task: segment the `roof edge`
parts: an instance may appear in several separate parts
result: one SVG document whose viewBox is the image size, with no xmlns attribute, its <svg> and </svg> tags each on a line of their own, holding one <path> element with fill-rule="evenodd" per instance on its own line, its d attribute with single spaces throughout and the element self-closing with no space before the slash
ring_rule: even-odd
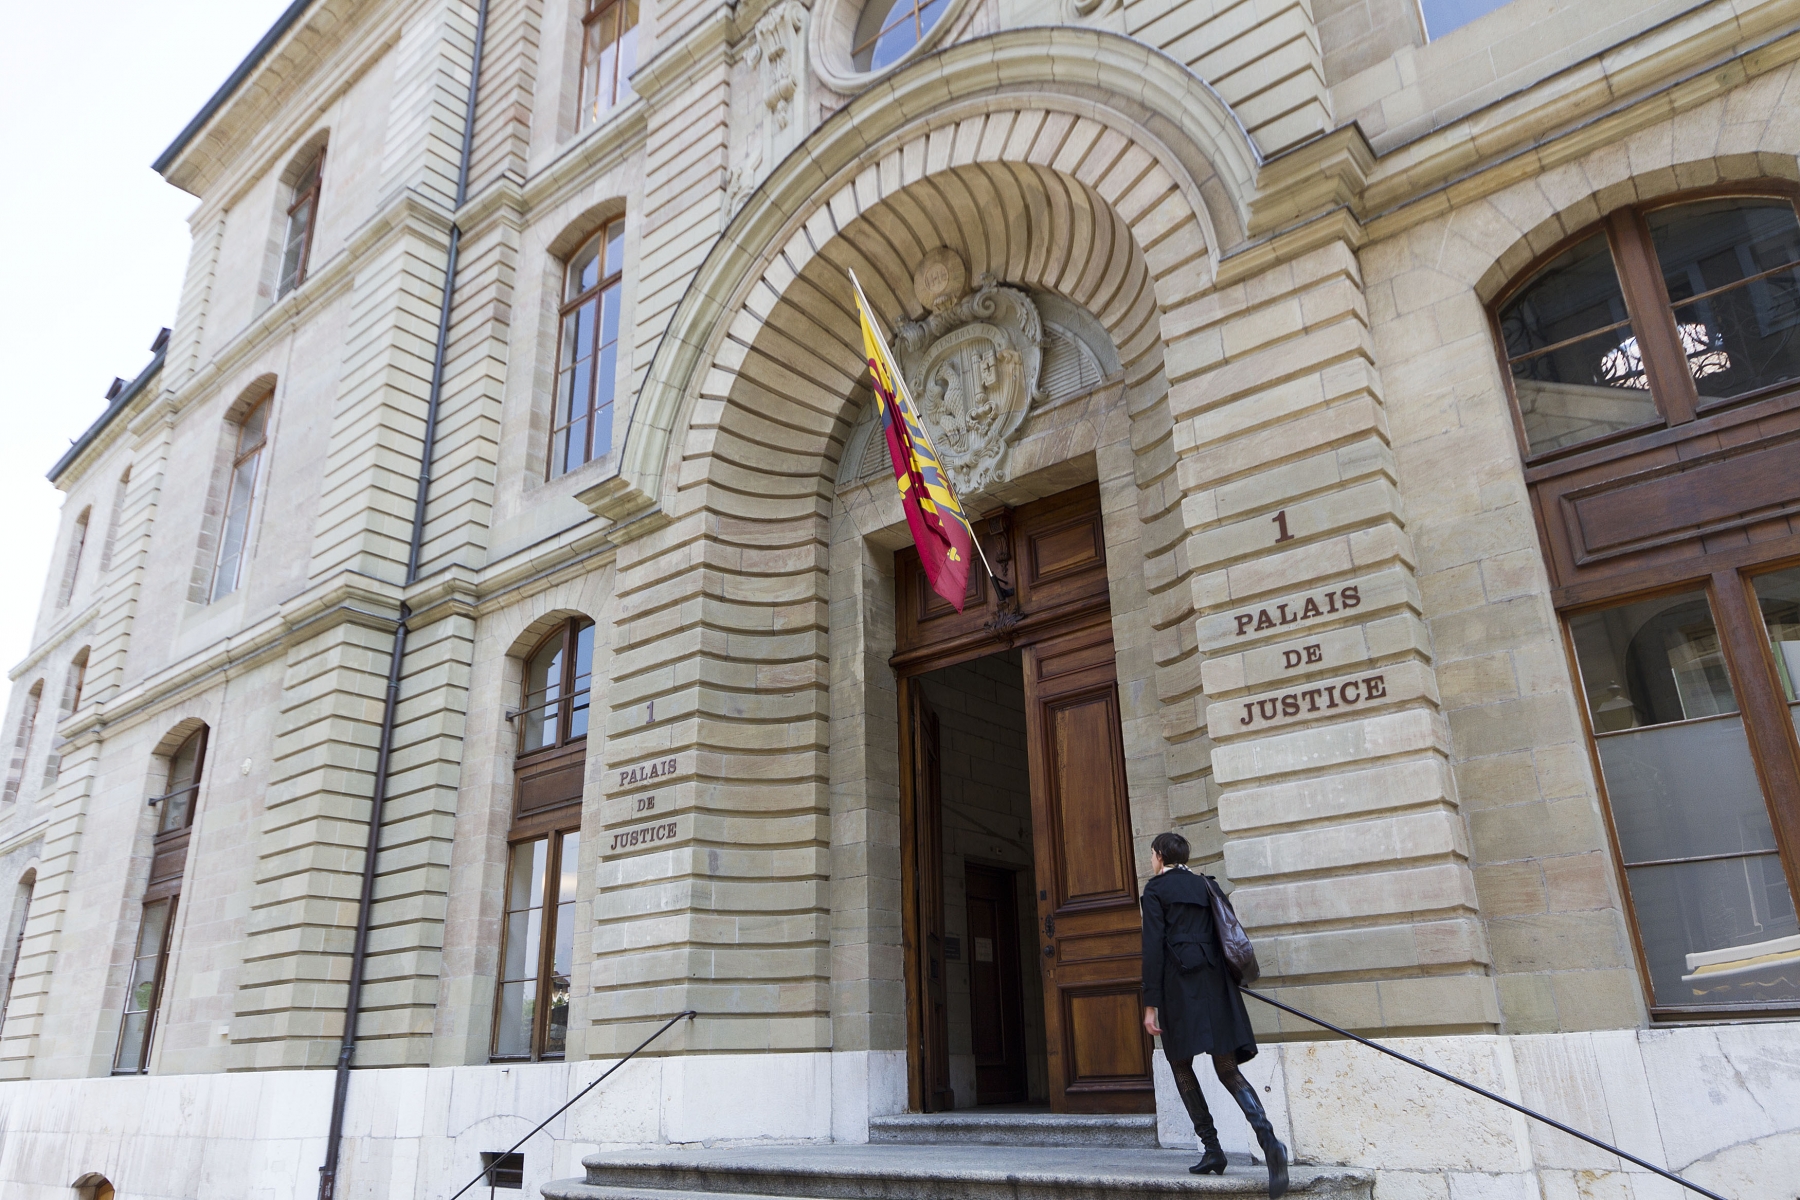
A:
<svg viewBox="0 0 1800 1200">
<path fill-rule="evenodd" d="M 155 351 L 151 360 L 129 384 L 111 401 L 106 409 L 55 463 L 47 473 L 46 478 L 54 484 L 99 437 L 119 414 L 146 388 L 152 378 L 158 374 L 165 362 L 167 351 L 167 336 L 157 339 L 162 343 Z"/>
<path fill-rule="evenodd" d="M 160 174 L 165 174 L 167 170 L 257 68 L 275 45 L 301 17 L 314 0 L 294 0 L 198 112 L 152 163 L 152 168 Z"/>
</svg>

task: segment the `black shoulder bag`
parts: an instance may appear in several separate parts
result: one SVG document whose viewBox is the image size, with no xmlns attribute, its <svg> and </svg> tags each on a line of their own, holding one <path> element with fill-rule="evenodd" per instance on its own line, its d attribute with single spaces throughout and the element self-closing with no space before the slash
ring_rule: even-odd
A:
<svg viewBox="0 0 1800 1200">
<path fill-rule="evenodd" d="M 1213 877 L 1200 874 L 1214 900 L 1215 924 L 1223 953 L 1236 983 L 1241 986 L 1256 982 L 1261 975 L 1253 945 L 1236 915 L 1235 911 Z"/>
</svg>

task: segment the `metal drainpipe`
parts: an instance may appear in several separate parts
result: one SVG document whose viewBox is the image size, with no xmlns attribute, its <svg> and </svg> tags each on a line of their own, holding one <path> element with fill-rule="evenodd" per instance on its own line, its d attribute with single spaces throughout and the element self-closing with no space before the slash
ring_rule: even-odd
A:
<svg viewBox="0 0 1800 1200">
<path fill-rule="evenodd" d="M 403 601 L 391 649 L 350 974 L 342 1040 L 336 1066 L 331 1113 L 319 1192 L 319 1200 L 334 1200 L 352 1060 L 355 1052 L 369 937 L 383 807 L 385 803 L 410 609 Z M 444 286 L 439 317 L 405 583 L 409 586 L 418 578 L 436 435 L 447 355 L 460 243 L 460 227 L 453 221 L 450 228 Z M 453 213 L 466 202 L 489 0 L 479 0 Z"/>
</svg>

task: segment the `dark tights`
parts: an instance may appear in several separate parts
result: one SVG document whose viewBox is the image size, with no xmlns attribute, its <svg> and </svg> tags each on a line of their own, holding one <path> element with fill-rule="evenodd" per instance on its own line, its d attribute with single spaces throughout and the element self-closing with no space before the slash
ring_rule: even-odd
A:
<svg viewBox="0 0 1800 1200">
<path fill-rule="evenodd" d="M 1217 1132 L 1194 1070 L 1192 1058 L 1170 1059 L 1170 1067 L 1180 1095 L 1193 1123 L 1195 1131 L 1209 1149 L 1217 1145 Z M 1244 1095 L 1255 1096 L 1240 1071 L 1234 1054 L 1226 1053 L 1211 1055 L 1216 1076 L 1228 1091 L 1242 1103 Z"/>
<path fill-rule="evenodd" d="M 1234 1054 L 1210 1054 L 1217 1079 L 1230 1091 L 1234 1092 L 1245 1083 Z M 1185 1099 L 1190 1090 L 1196 1095 L 1200 1094 L 1199 1084 L 1193 1070 L 1193 1059 L 1170 1060 L 1170 1066 L 1178 1087 Z"/>
</svg>

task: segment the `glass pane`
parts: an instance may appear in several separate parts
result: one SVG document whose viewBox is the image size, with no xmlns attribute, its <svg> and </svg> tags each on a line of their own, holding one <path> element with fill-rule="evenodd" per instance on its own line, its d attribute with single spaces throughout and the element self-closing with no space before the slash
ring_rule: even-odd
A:
<svg viewBox="0 0 1800 1200">
<path fill-rule="evenodd" d="M 569 262 L 565 300 L 572 300 L 592 288 L 599 281 L 601 268 L 599 256 L 602 247 L 599 239 L 593 239 L 583 246 Z M 565 340 L 572 325 L 565 322 Z M 565 346 L 565 362 L 568 358 L 569 350 Z"/>
<path fill-rule="evenodd" d="M 143 1056 L 144 1035 L 148 1021 L 148 1012 L 126 1013 L 122 1021 L 119 1043 L 115 1058 L 114 1071 L 141 1071 Z"/>
<path fill-rule="evenodd" d="M 1536 455 L 1660 421 L 1648 385 L 1638 344 L 1629 325 L 1510 363 L 1517 399 L 1530 453 Z"/>
<path fill-rule="evenodd" d="M 281 272 L 278 285 L 278 295 L 284 295 L 296 285 L 303 267 L 307 233 L 312 217 L 313 205 L 309 203 L 302 206 L 290 214 L 287 227 Z"/>
<path fill-rule="evenodd" d="M 597 298 L 590 298 L 571 314 L 575 320 L 575 335 L 578 357 L 590 354 L 593 343 L 597 314 Z"/>
<path fill-rule="evenodd" d="M 1800 999 L 1800 929 L 1777 854 L 1628 869 L 1627 876 L 1658 1005 L 1784 1002 Z"/>
<path fill-rule="evenodd" d="M 1570 622 L 1585 692 L 1597 734 L 1735 712 L 1737 705 L 1705 593 L 1693 591 L 1576 616 Z"/>
<path fill-rule="evenodd" d="M 639 0 L 629 0 L 622 6 L 624 30 L 619 37 L 615 71 L 617 81 L 616 94 L 618 102 L 622 102 L 635 94 L 629 80 L 636 66 L 635 54 L 639 13 Z M 607 260 L 609 272 L 618 270 L 619 259 L 609 254 Z"/>
<path fill-rule="evenodd" d="M 1655 1003 L 1672 1006 L 1800 997 L 1800 934 L 1775 847 L 1774 833 L 1705 593 L 1692 591 L 1571 618 L 1570 625 L 1638 930 L 1648 959 Z"/>
<path fill-rule="evenodd" d="M 578 362 L 570 373 L 569 402 L 569 420 L 577 419 L 585 415 L 592 403 L 593 358 L 584 358 Z"/>
<path fill-rule="evenodd" d="M 897 18 L 904 16 L 908 37 L 912 32 L 912 0 L 869 0 L 860 15 L 853 39 L 852 62 L 858 70 L 867 71 L 890 62 L 897 55 L 875 62 L 877 43 L 884 30 Z"/>
<path fill-rule="evenodd" d="M 504 938 L 504 952 L 500 978 L 505 981 L 533 978 L 537 974 L 538 960 L 535 932 L 538 909 L 528 909 L 507 914 Z"/>
<path fill-rule="evenodd" d="M 588 731 L 592 666 L 594 626 L 590 623 L 581 627 L 576 636 L 576 656 L 573 692 L 570 698 L 571 711 L 569 736 L 571 740 L 586 736 Z"/>
<path fill-rule="evenodd" d="M 512 849 L 507 911 L 521 911 L 542 905 L 544 874 L 547 857 L 547 839 L 541 838 L 515 845 Z"/>
<path fill-rule="evenodd" d="M 501 985 L 499 992 L 498 1011 L 495 1028 L 493 1055 L 497 1057 L 524 1057 L 530 1054 L 531 1019 L 535 992 L 535 982 L 527 981 Z"/>
<path fill-rule="evenodd" d="M 1598 747 L 1623 858 L 1627 864 L 1716 854 L 1775 849 L 1773 829 L 1754 768 L 1741 716 L 1647 728 L 1599 738 Z"/>
<path fill-rule="evenodd" d="M 240 428 L 238 443 L 238 453 L 240 457 L 249 450 L 261 445 L 265 436 L 269 405 L 265 402 L 256 405 L 246 416 Z"/>
<path fill-rule="evenodd" d="M 1631 329 L 1618 279 L 1604 236 L 1597 233 L 1550 262 L 1500 314 L 1501 331 L 1523 417 L 1530 453 L 1539 454 L 1658 419 L 1648 391 L 1641 355 Z"/>
<path fill-rule="evenodd" d="M 588 436 L 588 421 L 584 418 L 574 423 L 567 432 L 566 452 L 562 467 L 565 472 L 576 468 L 589 461 Z"/>
<path fill-rule="evenodd" d="M 210 599 L 216 600 L 236 590 L 240 580 L 243 551 L 245 547 L 256 478 L 260 461 L 260 451 L 241 462 L 234 470 L 220 541 L 219 555 Z"/>
<path fill-rule="evenodd" d="M 569 313 L 563 317 L 559 361 L 559 367 L 565 372 L 577 358 L 584 356 L 577 336 L 579 321 L 578 317 L 579 309 Z M 566 420 L 568 410 L 565 405 L 558 408 L 558 420 Z"/>
<path fill-rule="evenodd" d="M 562 904 L 572 903 L 575 899 L 577 890 L 580 836 L 578 832 L 570 832 L 563 835 L 561 851 L 560 875 L 557 899 Z"/>
<path fill-rule="evenodd" d="M 605 263 L 608 275 L 622 271 L 624 252 L 623 254 L 624 221 L 618 220 L 608 226 L 604 234 L 606 245 Z M 635 14 L 637 6 L 634 0 L 630 10 Z"/>
<path fill-rule="evenodd" d="M 1435 40 L 1460 27 L 1500 7 L 1510 0 L 1420 0 L 1420 6 L 1426 25 L 1428 40 Z"/>
<path fill-rule="evenodd" d="M 173 791 L 190 786 L 197 782 L 199 770 L 200 733 L 196 731 L 179 746 L 171 760 L 167 791 Z"/>
<path fill-rule="evenodd" d="M 565 1052 L 568 1017 L 569 979 L 566 974 L 552 976 L 550 987 L 550 1004 L 543 1056 L 556 1058 Z"/>
<path fill-rule="evenodd" d="M 1790 706 L 1800 701 L 1800 659 L 1800 568 L 1791 568 L 1758 577 L 1754 581 L 1754 588 L 1769 637 L 1780 685 Z"/>
<path fill-rule="evenodd" d="M 564 638 L 559 634 L 543 646 L 528 663 L 525 674 L 524 706 L 519 719 L 522 724 L 522 753 L 557 744 L 563 667 Z"/>
<path fill-rule="evenodd" d="M 137 944 L 136 956 L 139 960 L 150 959 L 154 974 L 154 962 L 160 955 L 167 926 L 169 911 L 169 902 L 162 901 L 144 906 Z"/>
<path fill-rule="evenodd" d="M 1676 316 L 1677 325 L 1700 396 L 1708 400 L 1725 399 L 1800 376 L 1800 222 L 1786 200 L 1732 199 L 1705 202 L 1655 211 L 1646 217 Z"/>
<path fill-rule="evenodd" d="M 616 343 L 618 338 L 621 291 L 621 285 L 616 283 L 604 291 L 599 299 L 604 308 L 604 313 L 601 323 L 600 341 L 605 344 Z"/>
</svg>

